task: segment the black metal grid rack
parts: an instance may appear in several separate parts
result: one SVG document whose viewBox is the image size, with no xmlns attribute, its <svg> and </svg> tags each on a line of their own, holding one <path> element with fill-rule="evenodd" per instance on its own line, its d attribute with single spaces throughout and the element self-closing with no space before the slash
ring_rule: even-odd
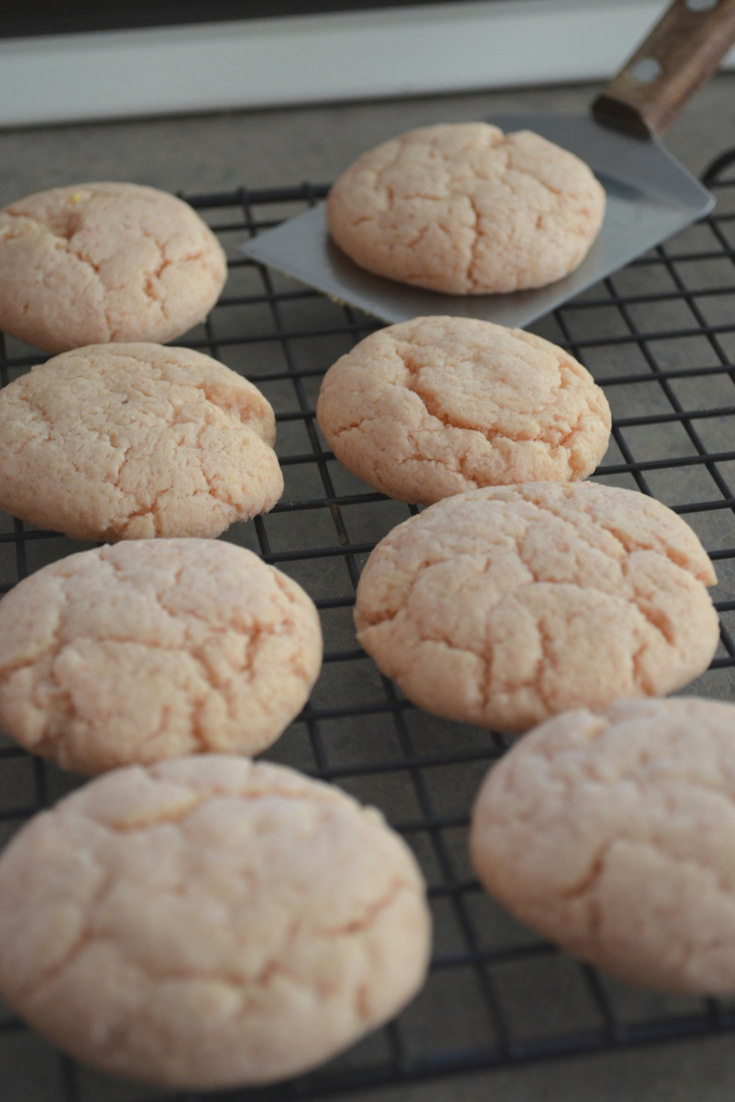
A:
<svg viewBox="0 0 735 1102">
<path fill-rule="evenodd" d="M 637 994 L 582 966 L 521 928 L 479 890 L 467 861 L 465 839 L 470 802 L 487 768 L 505 749 L 505 740 L 486 731 L 436 720 L 408 704 L 356 645 L 350 615 L 361 565 L 376 542 L 413 510 L 371 491 L 347 473 L 326 449 L 313 415 L 321 374 L 377 323 L 244 259 L 237 248 L 249 236 L 304 208 L 326 193 L 326 187 L 302 187 L 188 197 L 220 236 L 232 261 L 226 293 L 205 324 L 184 340 L 250 377 L 264 391 L 278 413 L 278 450 L 287 484 L 283 499 L 268 516 L 234 527 L 224 537 L 254 549 L 305 586 L 321 609 L 326 645 L 325 668 L 306 709 L 267 756 L 341 784 L 363 801 L 377 804 L 413 847 L 427 876 L 435 926 L 434 958 L 427 988 L 397 1020 L 325 1067 L 294 1081 L 259 1089 L 224 1092 L 222 1099 L 264 1102 L 322 1098 L 442 1076 L 735 1030 L 735 1003 Z M 715 561 L 720 581 L 714 593 L 721 621 L 721 645 L 709 671 L 687 691 L 735 700 L 735 491 L 735 150 L 715 162 L 706 179 L 719 198 L 716 212 L 533 327 L 581 359 L 605 388 L 615 416 L 611 446 L 595 478 L 655 495 L 688 519 Z M 9 1011 L 0 1008 L 0 1065 L 8 1074 L 2 1102 L 26 1102 L 23 1082 L 34 1080 L 34 1097 L 49 1102 L 101 1102 L 120 1098 L 119 1085 L 77 1066 L 27 1031 Z M 80 782 L 29 756 L 0 735 L 0 829 L 6 838 L 30 815 Z M 0 515 L 0 593 L 40 566 L 85 546 Z M 0 382 L 5 385 L 40 358 L 10 339 L 0 349 Z M 125 1087 L 125 1100 L 166 1099 L 193 1102 L 200 1097 Z"/>
</svg>

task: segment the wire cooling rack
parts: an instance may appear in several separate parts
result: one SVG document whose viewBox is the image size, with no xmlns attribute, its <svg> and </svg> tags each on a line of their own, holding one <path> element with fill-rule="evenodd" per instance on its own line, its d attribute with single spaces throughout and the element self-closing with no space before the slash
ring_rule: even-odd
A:
<svg viewBox="0 0 735 1102">
<path fill-rule="evenodd" d="M 277 410 L 279 454 L 287 484 L 283 499 L 268 516 L 233 528 L 222 537 L 252 548 L 305 586 L 321 610 L 326 645 L 325 668 L 306 709 L 267 756 L 340 784 L 363 801 L 377 804 L 413 847 L 427 878 L 435 925 L 434 957 L 427 987 L 396 1021 L 311 1075 L 271 1087 L 222 1093 L 229 1101 L 278 1102 L 335 1096 L 440 1077 L 735 1030 L 735 1003 L 634 993 L 571 959 L 517 925 L 478 888 L 466 857 L 468 809 L 486 769 L 505 749 L 505 740 L 488 732 L 435 719 L 408 704 L 356 645 L 350 615 L 359 571 L 374 544 L 414 510 L 370 491 L 336 463 L 320 435 L 313 413 L 321 375 L 333 361 L 376 326 L 376 322 L 252 263 L 238 252 L 242 241 L 323 197 L 326 187 L 303 187 L 187 197 L 217 231 L 231 259 L 227 291 L 205 324 L 181 341 L 211 354 L 257 383 Z M 719 201 L 714 214 L 535 325 L 534 330 L 567 348 L 588 367 L 606 391 L 615 416 L 611 445 L 595 478 L 654 495 L 686 517 L 715 561 L 720 581 L 714 593 L 721 622 L 721 645 L 709 671 L 687 691 L 735 700 L 735 646 L 731 634 L 735 600 L 735 169 L 735 149 L 717 160 L 706 176 Z M 77 1066 L 31 1033 L 8 1011 L 0 1008 L 1 1102 L 145 1102 L 156 1099 L 196 1102 L 198 1094 L 170 1094 L 118 1083 Z M 80 782 L 31 757 L 0 736 L 0 832 L 7 838 L 24 820 Z M 0 514 L 0 592 L 39 567 L 85 546 L 51 533 L 40 532 Z M 9 338 L 0 349 L 0 382 L 5 385 L 42 358 Z"/>
</svg>

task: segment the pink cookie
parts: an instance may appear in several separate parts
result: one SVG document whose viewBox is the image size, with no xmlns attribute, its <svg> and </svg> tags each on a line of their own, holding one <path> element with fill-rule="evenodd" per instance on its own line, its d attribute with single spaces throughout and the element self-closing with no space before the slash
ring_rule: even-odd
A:
<svg viewBox="0 0 735 1102">
<path fill-rule="evenodd" d="M 660 991 L 700 995 L 735 995 L 735 708 L 732 704 L 681 696 L 670 700 L 621 700 L 597 715 L 582 709 L 556 716 L 521 739 L 488 774 L 474 804 L 470 841 L 473 864 L 484 887 L 525 924 L 577 956 L 632 984 Z"/>
<path fill-rule="evenodd" d="M 0 506 L 19 519 L 87 541 L 186 536 L 215 537 L 234 522 L 272 509 L 283 491 L 283 479 L 274 450 L 275 420 L 271 406 L 257 388 L 231 369 L 207 356 L 189 349 L 143 344 L 94 345 L 65 353 L 35 368 L 0 391 Z"/>
<path fill-rule="evenodd" d="M 432 935 L 423 879 L 411 851 L 375 810 L 362 807 L 346 793 L 280 766 L 216 754 L 144 767 L 132 766 L 95 780 L 36 817 L 15 836 L 0 860 L 0 994 L 29 1024 L 73 1056 L 105 1072 L 180 1090 L 212 1089 L 269 1082 L 311 1069 L 393 1017 L 417 992 L 425 978 Z"/>
<path fill-rule="evenodd" d="M 555 714 L 575 707 L 604 708 L 617 698 L 665 694 L 681 687 L 706 670 L 719 642 L 718 617 L 705 586 L 716 584 L 714 568 L 693 531 L 670 509 L 643 494 L 589 482 L 564 483 L 540 482 L 475 490 L 444 499 L 395 528 L 375 547 L 360 578 L 355 613 L 358 640 L 386 675 L 394 679 L 409 698 L 428 711 L 448 718 L 518 733 Z"/>
<path fill-rule="evenodd" d="M 376 489 L 405 502 L 430 504 L 453 494 L 483 486 L 541 480 L 563 481 L 584 479 L 595 469 L 608 447 L 611 417 L 607 400 L 586 369 L 562 349 L 537 336 L 474 319 L 433 316 L 395 325 L 368 336 L 329 369 L 322 384 L 317 407 L 318 423 L 335 455 L 349 470 Z"/>
<path fill-rule="evenodd" d="M 219 296 L 227 276 L 226 257 L 215 236 L 191 207 L 180 199 L 154 188 L 124 183 L 94 183 L 46 190 L 14 203 L 0 212 L 0 329 L 44 351 L 59 352 L 93 343 L 139 341 L 168 342 L 203 320 Z"/>
<path fill-rule="evenodd" d="M 336 182 L 327 199 L 328 226 L 335 241 L 358 265 L 376 274 L 432 290 L 457 294 L 490 294 L 542 287 L 563 278 L 582 262 L 601 227 L 605 206 L 605 192 L 588 167 L 573 155 L 529 130 L 506 135 L 495 126 L 477 122 L 432 126 L 408 132 L 362 155 Z"/>
<path fill-rule="evenodd" d="M 147 763 L 191 753 L 226 751 L 255 754 L 272 745 L 305 704 L 321 667 L 322 645 L 319 616 L 310 598 L 294 581 L 247 550 L 222 540 L 177 539 L 129 541 L 72 555 L 47 566 L 22 581 L 0 601 L 0 726 L 26 749 L 79 773 L 93 774 L 131 763 Z"/>
</svg>

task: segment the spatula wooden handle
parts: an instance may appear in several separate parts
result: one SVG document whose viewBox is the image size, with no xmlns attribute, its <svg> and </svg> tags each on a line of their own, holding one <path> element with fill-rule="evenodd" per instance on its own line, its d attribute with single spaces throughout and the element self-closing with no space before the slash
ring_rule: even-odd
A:
<svg viewBox="0 0 735 1102">
<path fill-rule="evenodd" d="M 642 137 L 662 134 L 676 118 L 696 91 L 715 74 L 721 60 L 735 41 L 735 0 L 675 0 L 646 40 L 592 105 L 593 114 L 600 122 Z"/>
</svg>

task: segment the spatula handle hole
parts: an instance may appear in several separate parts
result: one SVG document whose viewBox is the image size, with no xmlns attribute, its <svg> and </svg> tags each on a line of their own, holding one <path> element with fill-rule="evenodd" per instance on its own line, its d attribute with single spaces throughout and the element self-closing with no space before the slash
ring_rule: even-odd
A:
<svg viewBox="0 0 735 1102">
<path fill-rule="evenodd" d="M 697 12 L 703 12 L 708 11 L 716 7 L 718 0 L 685 0 L 685 5 L 690 11 Z"/>
<path fill-rule="evenodd" d="M 631 75 L 638 81 L 642 83 L 651 83 L 657 79 L 663 71 L 661 63 L 653 58 L 647 57 L 642 58 L 635 62 L 631 69 Z"/>
</svg>

